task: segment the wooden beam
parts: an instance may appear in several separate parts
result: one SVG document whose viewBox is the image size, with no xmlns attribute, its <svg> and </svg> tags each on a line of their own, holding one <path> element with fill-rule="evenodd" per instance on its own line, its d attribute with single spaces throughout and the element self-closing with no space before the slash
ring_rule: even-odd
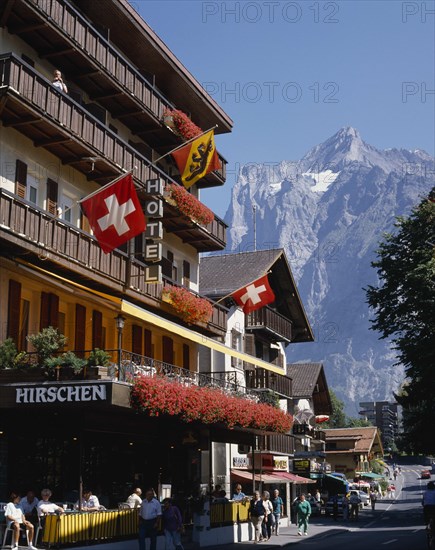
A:
<svg viewBox="0 0 435 550">
<path fill-rule="evenodd" d="M 102 95 L 96 96 L 92 96 L 92 100 L 100 101 L 101 100 L 108 99 L 124 95 L 124 92 L 120 91 L 116 91 L 118 92 L 113 92 L 109 94 Z"/>
<path fill-rule="evenodd" d="M 43 140 L 35 141 L 33 142 L 35 147 L 45 147 L 50 145 L 59 144 L 65 143 L 71 141 L 70 137 L 55 137 L 51 138 L 48 138 Z"/>
<path fill-rule="evenodd" d="M 71 47 L 63 50 L 57 50 L 45 53 L 39 55 L 39 57 L 44 59 L 44 58 L 48 59 L 48 58 L 61 56 L 65 54 L 71 53 L 76 51 L 76 48 Z"/>
<path fill-rule="evenodd" d="M 135 109 L 135 110 L 124 112 L 126 111 L 112 114 L 113 118 L 118 119 L 127 118 L 125 117 L 133 116 L 137 115 L 142 114 L 145 112 L 144 109 Z"/>
<path fill-rule="evenodd" d="M 20 26 L 14 27 L 16 26 L 9 27 L 9 31 L 13 34 L 20 35 L 47 27 L 47 23 L 43 22 L 41 23 L 37 23 L 25 26 Z"/>
<path fill-rule="evenodd" d="M 73 76 L 75 80 L 89 77 L 94 76 L 101 74 L 101 71 L 99 70 L 94 70 L 92 71 L 85 72 L 83 73 L 79 73 Z"/>
<path fill-rule="evenodd" d="M 42 117 L 36 117 L 38 118 L 32 117 L 28 117 L 26 118 L 21 118 L 20 120 L 13 122 L 8 123 L 4 123 L 5 128 L 6 127 L 13 127 L 13 128 L 38 122 L 42 120 Z"/>
<path fill-rule="evenodd" d="M 0 18 L 0 27 L 4 27 L 8 19 L 16 0 L 8 0 L 5 5 L 3 9 L 3 12 Z"/>
</svg>

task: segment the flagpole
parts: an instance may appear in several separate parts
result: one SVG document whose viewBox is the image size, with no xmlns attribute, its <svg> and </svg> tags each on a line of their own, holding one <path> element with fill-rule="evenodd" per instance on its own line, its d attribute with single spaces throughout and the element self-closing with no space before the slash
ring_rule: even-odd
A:
<svg viewBox="0 0 435 550">
<path fill-rule="evenodd" d="M 151 162 L 154 164 L 156 163 L 167 156 L 180 149 L 184 147 L 190 143 L 201 137 L 212 130 L 213 130 L 219 126 L 217 124 L 200 134 L 192 138 L 180 145 L 176 147 L 170 151 L 153 161 Z"/>
<path fill-rule="evenodd" d="M 91 198 L 100 192 L 116 183 L 124 177 L 128 175 L 129 174 L 133 174 L 133 170 L 130 170 L 122 174 L 114 180 L 101 187 L 83 198 L 77 201 L 76 200 L 76 204 L 79 204 L 84 201 L 90 198 Z"/>
</svg>

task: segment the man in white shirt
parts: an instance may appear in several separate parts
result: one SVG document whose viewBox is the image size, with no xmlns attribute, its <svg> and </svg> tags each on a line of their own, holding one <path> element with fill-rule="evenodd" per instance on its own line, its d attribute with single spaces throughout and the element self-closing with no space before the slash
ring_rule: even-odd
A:
<svg viewBox="0 0 435 550">
<path fill-rule="evenodd" d="M 65 509 L 49 501 L 49 499 L 52 495 L 51 489 L 43 489 L 41 492 L 41 499 L 38 503 L 37 508 L 39 518 L 49 514 L 58 513 L 63 514 Z"/>
<path fill-rule="evenodd" d="M 5 517 L 8 527 L 12 528 L 14 536 L 14 542 L 11 550 L 18 550 L 19 546 L 18 544 L 19 540 L 21 526 L 24 526 L 28 535 L 29 547 L 28 545 L 29 550 L 37 550 L 32 544 L 34 533 L 34 528 L 33 524 L 26 520 L 20 505 L 20 496 L 13 492 L 10 497 L 10 501 L 5 508 Z"/>
<path fill-rule="evenodd" d="M 130 508 L 137 508 L 141 506 L 142 502 L 141 496 L 142 492 L 140 488 L 139 487 L 135 488 L 134 488 L 133 492 L 127 499 L 127 503 L 129 504 Z"/>
<path fill-rule="evenodd" d="M 151 488 L 146 491 L 145 498 L 142 502 L 139 511 L 139 550 L 146 550 L 146 538 L 150 538 L 150 550 L 156 550 L 157 534 L 158 524 L 162 514 L 161 504 L 159 502 L 155 497 L 155 491 Z"/>
<path fill-rule="evenodd" d="M 97 496 L 93 495 L 91 489 L 83 489 L 83 496 L 82 503 L 81 507 L 82 511 L 98 511 L 100 508 L 100 504 Z M 79 508 L 78 501 L 76 504 L 76 508 Z"/>
</svg>

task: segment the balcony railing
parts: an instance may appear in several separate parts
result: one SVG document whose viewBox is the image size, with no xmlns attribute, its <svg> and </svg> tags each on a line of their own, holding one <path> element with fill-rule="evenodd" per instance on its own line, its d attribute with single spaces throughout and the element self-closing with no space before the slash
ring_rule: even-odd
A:
<svg viewBox="0 0 435 550">
<path fill-rule="evenodd" d="M 40 75 L 29 65 L 13 54 L 0 55 L 0 95 L 6 103 L 1 114 L 4 125 L 14 127 L 31 139 L 37 147 L 42 146 L 61 159 L 63 163 L 72 165 L 89 177 L 89 157 L 96 157 L 94 179 L 104 179 L 108 181 L 122 170 L 131 170 L 135 179 L 141 184 L 149 179 L 161 178 L 166 183 L 175 183 L 167 175 L 119 137 L 72 99 L 54 88 L 48 80 Z M 226 224 L 216 216 L 214 220 L 206 226 L 198 225 L 181 214 L 175 217 L 170 215 L 174 207 L 165 204 L 165 215 L 162 221 L 185 242 L 189 242 L 200 252 L 225 249 Z"/>
<path fill-rule="evenodd" d="M 293 424 L 292 433 L 295 436 L 304 438 L 307 437 L 313 437 L 314 431 L 312 427 L 306 424 Z"/>
<path fill-rule="evenodd" d="M 288 398 L 292 398 L 292 382 L 291 378 L 285 375 L 276 374 L 273 372 L 261 368 L 257 368 L 254 370 L 249 370 L 245 372 L 247 387 L 253 389 L 270 390 L 284 397 Z"/>
<path fill-rule="evenodd" d="M 246 328 L 252 330 L 263 330 L 277 336 L 282 340 L 290 343 L 292 339 L 292 325 L 290 321 L 279 313 L 266 306 L 253 312 L 252 312 L 245 317 Z"/>
<path fill-rule="evenodd" d="M 326 434 L 324 431 L 315 429 L 312 433 L 313 437 L 313 440 L 316 441 L 325 442 L 326 440 Z"/>
<path fill-rule="evenodd" d="M 264 436 L 264 440 L 262 446 L 263 451 L 268 451 L 272 453 L 278 453 L 290 455 L 294 453 L 294 441 L 292 437 L 288 435 L 284 434 L 276 434 Z"/>
<path fill-rule="evenodd" d="M 98 102 L 109 110 L 114 118 L 119 118 L 135 133 L 145 132 L 151 138 L 150 132 L 159 132 L 159 141 L 164 140 L 172 144 L 173 138 L 164 128 L 161 121 L 165 108 L 175 108 L 173 104 L 104 37 L 97 30 L 82 14 L 69 3 L 61 0 L 20 0 L 26 10 L 20 10 L 20 25 L 11 25 L 10 30 L 21 36 L 33 46 L 40 41 L 40 33 L 44 34 L 44 46 L 46 51 L 40 52 L 43 57 L 56 59 L 63 70 L 72 75 L 89 94 L 92 99 Z M 201 184 L 204 187 L 224 184 L 226 176 L 226 160 L 220 156 L 222 168 L 208 175 Z M 41 20 L 41 25 L 34 23 L 37 19 Z"/>
<path fill-rule="evenodd" d="M 54 218 L 45 211 L 0 188 L 0 238 L 4 251 L 8 246 L 15 257 L 24 252 L 28 261 L 31 261 L 31 253 L 35 259 L 45 260 L 43 266 L 56 265 L 68 278 L 73 274 L 74 278 L 85 284 L 100 289 L 103 285 L 116 295 L 127 295 L 144 302 L 156 309 L 161 309 L 161 285 L 145 283 L 145 265 L 136 259 L 130 259 L 128 255 L 117 249 L 109 254 L 104 254 L 95 239 L 88 234 L 63 220 Z M 225 332 L 227 310 L 219 304 L 213 304 L 213 315 L 207 326 L 212 333 L 221 335 Z"/>
</svg>

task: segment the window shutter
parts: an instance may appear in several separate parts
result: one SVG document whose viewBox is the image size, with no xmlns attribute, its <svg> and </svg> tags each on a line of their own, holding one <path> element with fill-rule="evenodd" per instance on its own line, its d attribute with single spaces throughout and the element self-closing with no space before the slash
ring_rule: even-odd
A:
<svg viewBox="0 0 435 550">
<path fill-rule="evenodd" d="M 142 349 L 142 327 L 138 325 L 133 324 L 132 327 L 132 350 L 133 354 L 134 354 L 142 356 L 143 352 Z"/>
<path fill-rule="evenodd" d="M 253 334 L 245 334 L 244 337 L 244 352 L 255 357 L 255 338 Z M 249 363 L 245 362 L 244 365 L 245 370 L 253 369 L 253 365 Z"/>
<path fill-rule="evenodd" d="M 47 181 L 47 211 L 51 214 L 55 216 L 57 215 L 58 197 L 58 183 L 48 178 Z"/>
<path fill-rule="evenodd" d="M 84 351 L 86 346 L 86 307 L 80 304 L 76 304 L 75 315 L 75 346 L 76 354 L 83 357 L 83 353 L 78 353 Z"/>
<path fill-rule="evenodd" d="M 19 196 L 22 200 L 26 198 L 27 176 L 27 164 L 18 159 L 16 161 L 15 191 L 15 194 Z"/>
<path fill-rule="evenodd" d="M 154 358 L 154 351 L 152 341 L 152 334 L 151 330 L 147 329 L 144 329 L 144 355 L 151 358 Z"/>
<path fill-rule="evenodd" d="M 183 344 L 183 368 L 187 370 L 190 370 L 190 349 L 188 344 Z"/>
<path fill-rule="evenodd" d="M 19 345 L 20 321 L 21 290 L 21 283 L 11 279 L 9 281 L 8 317 L 7 326 L 7 337 L 12 338 L 17 346 Z"/>
<path fill-rule="evenodd" d="M 102 349 L 103 345 L 102 346 L 103 341 L 102 334 L 102 313 L 96 310 L 93 310 L 92 315 L 92 347 L 93 349 L 97 348 Z"/>
<path fill-rule="evenodd" d="M 50 300 L 50 296 L 49 293 L 43 292 L 41 292 L 41 296 L 40 319 L 40 330 L 44 330 L 43 329 L 48 327 L 49 325 Z"/>
<path fill-rule="evenodd" d="M 164 363 L 172 364 L 173 366 L 174 362 L 174 350 L 173 341 L 170 337 L 164 336 L 162 338 L 162 359 Z"/>
<path fill-rule="evenodd" d="M 59 298 L 56 294 L 50 293 L 49 296 L 49 326 L 52 326 L 54 328 L 59 328 Z"/>
<path fill-rule="evenodd" d="M 236 346 L 236 341 L 238 333 L 233 329 L 231 331 L 231 347 L 232 349 L 236 349 L 237 345 Z M 231 357 L 231 367 L 236 368 L 238 365 L 238 359 L 235 357 Z"/>
<path fill-rule="evenodd" d="M 183 283 L 185 286 L 189 286 L 191 277 L 191 267 L 189 262 L 185 260 L 183 262 Z"/>
</svg>

